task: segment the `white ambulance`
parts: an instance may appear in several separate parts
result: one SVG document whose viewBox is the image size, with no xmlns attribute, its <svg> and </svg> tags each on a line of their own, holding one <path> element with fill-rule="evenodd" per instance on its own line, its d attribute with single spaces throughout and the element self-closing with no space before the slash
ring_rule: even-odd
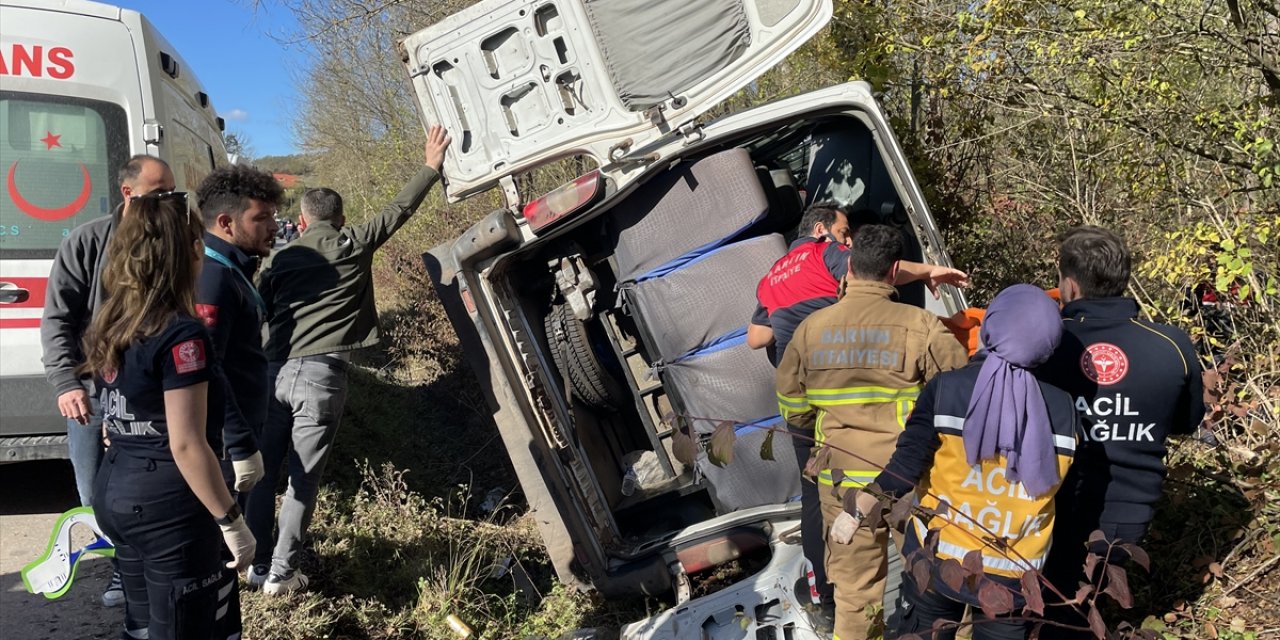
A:
<svg viewBox="0 0 1280 640">
<path fill-rule="evenodd" d="M 0 0 L 0 164 L 4 192 L 0 197 L 0 462 L 66 457 L 66 422 L 58 413 L 53 392 L 44 377 L 39 329 L 49 272 L 59 243 L 75 226 L 111 212 L 121 202 L 115 172 L 130 155 L 146 153 L 162 157 L 172 166 L 179 190 L 192 190 L 210 170 L 227 162 L 221 131 L 223 126 L 202 86 L 171 44 L 138 12 L 98 3 L 76 0 Z"/>
</svg>

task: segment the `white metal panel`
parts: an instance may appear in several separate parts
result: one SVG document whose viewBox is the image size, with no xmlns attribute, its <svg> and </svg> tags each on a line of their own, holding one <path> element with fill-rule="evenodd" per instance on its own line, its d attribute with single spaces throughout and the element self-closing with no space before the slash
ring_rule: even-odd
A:
<svg viewBox="0 0 1280 640">
<path fill-rule="evenodd" d="M 455 139 L 445 163 L 448 198 L 455 201 L 495 186 L 500 179 L 568 155 L 586 154 L 607 166 L 611 148 L 626 140 L 632 150 L 682 126 L 741 89 L 812 37 L 832 16 L 831 0 L 797 0 L 793 3 L 765 3 L 774 10 L 762 17 L 755 0 L 742 2 L 749 21 L 750 43 L 744 52 L 721 70 L 675 95 L 651 112 L 630 111 L 621 101 L 609 75 L 600 43 L 588 20 L 584 0 L 485 0 L 407 38 L 401 42 L 425 123 L 446 125 Z M 688 0 L 658 0 L 675 4 Z"/>
</svg>

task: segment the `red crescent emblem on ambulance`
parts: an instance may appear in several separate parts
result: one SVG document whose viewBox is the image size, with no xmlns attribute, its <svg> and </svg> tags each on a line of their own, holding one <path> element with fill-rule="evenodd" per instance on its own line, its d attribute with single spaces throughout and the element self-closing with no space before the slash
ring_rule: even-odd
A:
<svg viewBox="0 0 1280 640">
<path fill-rule="evenodd" d="M 1115 345 L 1108 343 L 1096 343 L 1089 346 L 1081 356 L 1080 365 L 1083 373 L 1091 380 L 1100 385 L 1109 385 L 1117 383 L 1125 377 L 1129 369 L 1129 362 L 1126 353 Z"/>
<path fill-rule="evenodd" d="M 7 185 L 8 194 L 15 204 L 23 213 L 42 221 L 56 221 L 71 217 L 78 213 L 87 203 L 91 195 L 91 182 L 89 173 L 86 166 L 82 162 L 80 166 L 83 177 L 82 189 L 76 199 L 63 207 L 47 208 L 38 206 L 26 200 L 19 192 L 15 178 L 18 161 L 14 161 L 8 172 Z"/>
</svg>

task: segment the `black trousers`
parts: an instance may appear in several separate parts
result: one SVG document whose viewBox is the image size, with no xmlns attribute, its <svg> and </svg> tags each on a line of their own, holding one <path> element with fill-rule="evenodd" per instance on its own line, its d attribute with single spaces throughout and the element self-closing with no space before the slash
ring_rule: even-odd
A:
<svg viewBox="0 0 1280 640">
<path fill-rule="evenodd" d="M 113 542 L 126 594 L 126 629 L 148 628 L 150 640 L 204 640 L 219 637 L 219 611 L 230 595 L 218 593 L 226 584 L 222 536 L 213 518 L 192 492 L 173 461 L 147 459 L 131 455 L 109 448 L 96 480 L 93 505 L 98 524 Z"/>
<path fill-rule="evenodd" d="M 904 607 L 898 627 L 898 635 L 913 633 L 923 638 L 934 640 L 954 640 L 958 629 L 954 627 L 931 634 L 934 622 L 941 619 L 960 623 L 969 604 L 946 597 L 933 591 L 919 592 L 911 576 L 904 576 L 902 587 Z M 1029 624 L 1024 621 L 1005 618 L 988 618 L 979 607 L 972 607 L 972 640 L 1025 640 L 1030 630 Z"/>
<path fill-rule="evenodd" d="M 1064 525 L 1055 527 L 1053 544 L 1043 575 L 1063 594 L 1069 598 L 1073 597 L 1082 582 L 1094 583 L 1099 575 L 1085 576 L 1084 565 L 1089 552 L 1097 553 L 1111 564 L 1124 565 L 1129 559 L 1128 553 L 1118 548 L 1113 549 L 1108 559 L 1107 542 L 1086 543 L 1092 530 L 1085 531 L 1091 527 L 1067 525 L 1067 521 L 1059 520 Z M 1082 628 L 1083 630 L 1066 629 L 1055 625 L 1044 625 L 1040 636 L 1041 640 L 1085 640 L 1095 637 L 1088 630 L 1088 620 L 1070 606 L 1046 606 L 1046 618 L 1056 622 Z M 1149 524 L 1100 523 L 1097 528 L 1103 532 L 1108 541 L 1140 543 L 1146 534 Z M 1057 595 L 1046 589 L 1044 596 L 1046 604 L 1061 602 Z M 1099 573 L 1105 569 L 1100 563 L 1095 571 Z"/>
<path fill-rule="evenodd" d="M 834 587 L 828 582 L 825 565 L 825 542 L 818 484 L 802 478 L 801 511 L 801 536 L 803 552 L 812 567 L 817 590 L 823 602 L 833 602 Z M 814 444 L 811 439 L 791 437 L 802 474 Z M 813 432 L 796 431 L 812 437 Z"/>
</svg>

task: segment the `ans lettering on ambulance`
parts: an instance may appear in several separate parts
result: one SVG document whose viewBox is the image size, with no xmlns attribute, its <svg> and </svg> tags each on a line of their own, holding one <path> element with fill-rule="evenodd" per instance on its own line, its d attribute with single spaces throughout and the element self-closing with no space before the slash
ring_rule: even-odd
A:
<svg viewBox="0 0 1280 640">
<path fill-rule="evenodd" d="M 74 53 L 70 48 L 63 46 L 46 47 L 38 44 L 27 44 L 15 42 L 6 49 L 0 48 L 0 76 L 17 76 L 37 78 L 47 77 L 58 80 L 68 80 L 75 74 Z"/>
</svg>

